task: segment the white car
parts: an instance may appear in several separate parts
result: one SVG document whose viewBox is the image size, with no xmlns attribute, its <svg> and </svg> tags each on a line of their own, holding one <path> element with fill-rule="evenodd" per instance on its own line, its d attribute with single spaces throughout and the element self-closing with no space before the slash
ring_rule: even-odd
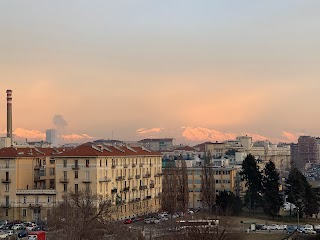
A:
<svg viewBox="0 0 320 240">
<path fill-rule="evenodd" d="M 156 218 L 150 218 L 150 223 L 154 223 L 155 224 L 160 223 L 160 220 Z"/>
<path fill-rule="evenodd" d="M 277 224 L 273 224 L 269 226 L 269 229 L 272 230 L 279 230 L 279 226 Z"/>
<path fill-rule="evenodd" d="M 314 230 L 313 225 L 307 224 L 305 226 L 304 224 L 304 229 L 307 230 Z"/>
</svg>

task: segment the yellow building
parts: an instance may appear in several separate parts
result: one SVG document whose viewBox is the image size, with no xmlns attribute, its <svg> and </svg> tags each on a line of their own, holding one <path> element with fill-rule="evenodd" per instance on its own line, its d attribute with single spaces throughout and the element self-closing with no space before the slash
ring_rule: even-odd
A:
<svg viewBox="0 0 320 240">
<path fill-rule="evenodd" d="M 160 206 L 160 195 L 162 187 L 161 154 L 150 151 L 142 147 L 112 146 L 98 145 L 87 143 L 72 149 L 28 148 L 5 148 L 0 150 L 0 160 L 2 187 L 0 191 L 1 218 L 10 220 L 17 219 L 28 221 L 45 220 L 53 206 L 62 200 L 62 196 L 70 190 L 74 192 L 81 190 L 89 190 L 94 194 L 100 195 L 105 199 L 109 199 L 115 211 L 114 218 L 121 219 L 158 210 Z"/>
<path fill-rule="evenodd" d="M 236 185 L 237 177 L 237 172 L 239 172 L 239 168 L 225 167 L 221 168 L 213 167 L 213 171 L 215 180 L 215 188 L 216 194 L 224 190 L 233 192 L 237 192 Z M 201 199 L 201 181 L 202 167 L 188 167 L 188 176 L 189 198 L 189 208 L 196 208 L 203 207 Z"/>
</svg>

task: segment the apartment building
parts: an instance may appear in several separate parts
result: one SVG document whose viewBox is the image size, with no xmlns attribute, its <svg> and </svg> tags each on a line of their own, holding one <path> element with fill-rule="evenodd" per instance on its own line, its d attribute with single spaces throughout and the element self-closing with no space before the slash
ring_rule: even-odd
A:
<svg viewBox="0 0 320 240">
<path fill-rule="evenodd" d="M 173 138 L 154 138 L 150 139 L 149 138 L 141 140 L 137 143 L 153 151 L 158 151 L 156 152 L 169 150 L 173 148 Z"/>
<path fill-rule="evenodd" d="M 0 149 L 0 176 L 2 184 L 0 191 L 0 218 L 9 220 L 18 219 L 29 221 L 45 220 L 47 216 L 55 205 L 62 200 L 62 195 L 70 191 L 90 190 L 93 194 L 97 194 L 110 201 L 114 212 L 114 219 L 122 219 L 136 215 L 155 211 L 160 208 L 160 195 L 162 187 L 161 155 L 141 147 L 113 146 L 99 145 L 88 143 L 72 149 L 32 148 L 8 148 Z"/>
<path fill-rule="evenodd" d="M 227 167 L 213 167 L 213 171 L 215 180 L 215 190 L 217 195 L 221 191 L 230 191 L 235 193 L 238 191 L 236 187 L 240 183 L 237 183 L 237 173 L 239 172 L 239 168 Z M 188 167 L 188 176 L 189 198 L 189 208 L 198 208 L 203 206 L 201 199 L 201 179 L 202 169 L 199 167 Z"/>
</svg>

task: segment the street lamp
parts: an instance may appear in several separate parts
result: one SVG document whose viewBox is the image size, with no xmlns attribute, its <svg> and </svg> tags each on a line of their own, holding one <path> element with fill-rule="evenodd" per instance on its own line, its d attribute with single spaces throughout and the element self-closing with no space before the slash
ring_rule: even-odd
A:
<svg viewBox="0 0 320 240">
<path fill-rule="evenodd" d="M 298 227 L 298 231 L 299 229 L 299 206 L 297 209 L 297 215 Z"/>
</svg>

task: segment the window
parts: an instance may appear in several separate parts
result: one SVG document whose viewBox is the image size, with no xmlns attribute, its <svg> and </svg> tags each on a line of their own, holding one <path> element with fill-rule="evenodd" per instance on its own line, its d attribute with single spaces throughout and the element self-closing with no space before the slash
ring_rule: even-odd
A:
<svg viewBox="0 0 320 240">
<path fill-rule="evenodd" d="M 7 216 L 9 216 L 9 212 L 8 209 L 6 209 L 5 214 Z"/>
<path fill-rule="evenodd" d="M 86 184 L 86 192 L 90 192 L 90 185 L 88 184 Z"/>
<path fill-rule="evenodd" d="M 63 161 L 63 167 L 67 167 L 67 160 L 65 158 Z"/>
<path fill-rule="evenodd" d="M 86 162 L 86 167 L 89 167 L 89 159 L 87 159 Z"/>
<path fill-rule="evenodd" d="M 5 191 L 8 192 L 9 192 L 9 184 L 5 184 Z"/>
<path fill-rule="evenodd" d="M 49 171 L 49 175 L 51 176 L 55 175 L 55 169 L 54 168 L 50 168 Z"/>
<path fill-rule="evenodd" d="M 102 160 L 100 158 L 100 167 L 102 167 Z"/>
<path fill-rule="evenodd" d="M 27 197 L 25 195 L 23 198 L 23 204 L 26 204 L 26 201 Z"/>
<path fill-rule="evenodd" d="M 47 203 L 51 203 L 51 196 L 48 196 L 47 199 Z"/>
<path fill-rule="evenodd" d="M 39 202 L 39 197 L 37 195 L 35 198 L 35 204 L 38 204 Z"/>
<path fill-rule="evenodd" d="M 46 160 L 43 160 L 43 165 L 46 165 Z"/>
<path fill-rule="evenodd" d="M 50 159 L 50 164 L 54 164 L 55 162 L 55 160 L 54 159 Z"/>
<path fill-rule="evenodd" d="M 78 191 L 78 184 L 75 184 L 75 192 L 77 195 Z"/>
<path fill-rule="evenodd" d="M 6 168 L 9 168 L 9 159 L 6 159 Z"/>
<path fill-rule="evenodd" d="M 22 209 L 22 215 L 23 217 L 27 217 L 27 209 Z"/>
<path fill-rule="evenodd" d="M 75 171 L 75 179 L 78 179 L 78 171 Z"/>
<path fill-rule="evenodd" d="M 64 185 L 64 187 L 63 191 L 66 192 L 67 192 L 67 184 L 66 183 L 62 185 Z"/>
</svg>

